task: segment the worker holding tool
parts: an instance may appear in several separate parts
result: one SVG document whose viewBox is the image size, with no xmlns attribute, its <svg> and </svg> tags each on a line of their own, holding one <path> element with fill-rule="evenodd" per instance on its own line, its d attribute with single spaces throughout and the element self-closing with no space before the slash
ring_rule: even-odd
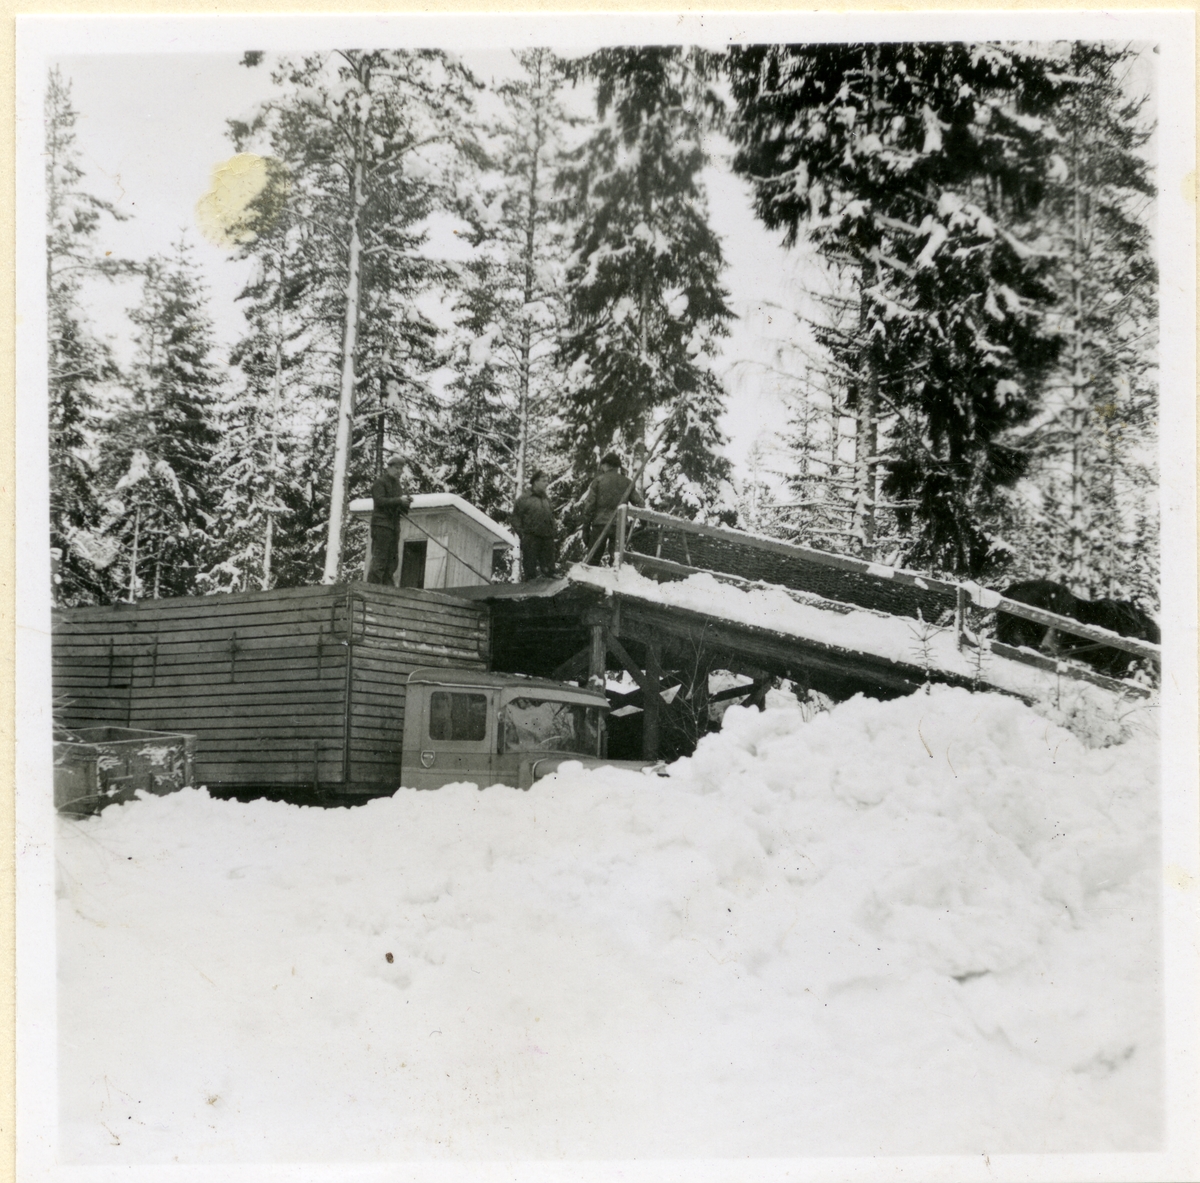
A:
<svg viewBox="0 0 1200 1183">
<path fill-rule="evenodd" d="M 620 504 L 625 503 L 640 507 L 644 505 L 644 500 L 636 490 L 635 482 L 624 474 L 621 458 L 613 451 L 602 457 L 598 474 L 589 487 L 584 500 L 585 545 L 590 553 L 594 543 L 611 523 Z M 611 528 L 608 532 L 607 548 L 611 561 L 615 551 L 615 534 Z"/>
<path fill-rule="evenodd" d="M 509 521 L 520 542 L 523 580 L 528 581 L 542 576 L 553 577 L 555 568 L 555 523 L 553 509 L 548 496 L 548 475 L 540 470 L 533 474 L 529 488 L 517 498 Z"/>
<path fill-rule="evenodd" d="M 371 558 L 367 582 L 374 584 L 393 584 L 398 561 L 399 518 L 409 510 L 411 503 L 401 480 L 403 461 L 399 456 L 391 456 L 385 469 L 372 484 L 373 510 L 370 523 L 371 541 Z"/>
</svg>

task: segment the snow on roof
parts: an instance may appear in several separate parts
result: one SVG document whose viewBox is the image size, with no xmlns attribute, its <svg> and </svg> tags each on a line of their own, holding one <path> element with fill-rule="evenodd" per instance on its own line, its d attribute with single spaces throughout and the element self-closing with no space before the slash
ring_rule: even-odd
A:
<svg viewBox="0 0 1200 1183">
<path fill-rule="evenodd" d="M 650 602 L 693 610 L 723 619 L 943 673 L 978 679 L 980 683 L 1029 698 L 1042 699 L 1054 693 L 1058 674 L 987 652 L 980 655 L 973 649 L 959 650 L 954 629 L 835 601 L 824 601 L 809 593 L 791 593 L 781 586 L 763 585 L 744 590 L 703 573 L 669 583 L 657 583 L 627 565 L 618 570 L 575 565 L 568 573 L 568 580 Z M 1099 694 L 1109 692 L 1093 687 Z"/>
<path fill-rule="evenodd" d="M 500 543 L 512 547 L 517 546 L 517 539 L 511 532 L 460 496 L 450 493 L 415 494 L 412 498 L 412 509 L 434 509 L 454 507 L 493 535 Z M 369 497 L 352 499 L 349 505 L 350 513 L 364 513 L 371 512 L 373 508 L 373 500 Z"/>
</svg>

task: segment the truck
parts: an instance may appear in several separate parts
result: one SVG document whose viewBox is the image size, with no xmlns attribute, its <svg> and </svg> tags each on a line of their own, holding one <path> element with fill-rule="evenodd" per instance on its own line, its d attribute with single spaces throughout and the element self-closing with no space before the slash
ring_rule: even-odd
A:
<svg viewBox="0 0 1200 1183">
<path fill-rule="evenodd" d="M 416 669 L 408 678 L 401 783 L 408 789 L 434 789 L 450 783 L 468 781 L 481 785 L 503 784 L 526 789 L 567 762 L 577 762 L 588 768 L 609 765 L 639 769 L 654 767 L 654 762 L 608 760 L 605 756 L 608 701 L 603 691 L 535 677 L 441 668 Z"/>
</svg>

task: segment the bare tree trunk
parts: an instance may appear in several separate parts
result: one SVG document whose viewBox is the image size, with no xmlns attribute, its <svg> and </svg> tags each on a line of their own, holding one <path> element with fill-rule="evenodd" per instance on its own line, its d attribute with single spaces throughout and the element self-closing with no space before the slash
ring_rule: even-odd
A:
<svg viewBox="0 0 1200 1183">
<path fill-rule="evenodd" d="M 281 396 L 284 283 L 284 254 L 281 247 L 279 254 L 279 288 L 276 305 L 276 332 L 270 434 L 270 449 L 268 473 L 267 502 L 261 587 L 265 591 L 270 589 L 272 576 L 274 509 L 276 494 L 276 481 L 278 462 L 278 420 Z"/>
<path fill-rule="evenodd" d="M 351 190 L 350 232 L 340 392 L 334 453 L 330 510 L 323 577 L 323 584 L 335 584 L 339 577 L 344 521 L 344 510 L 356 381 L 355 362 L 360 294 L 361 229 L 360 216 L 363 201 L 365 134 L 368 115 L 359 109 Z M 361 76 L 365 92 L 369 94 L 369 69 L 364 68 Z"/>
<path fill-rule="evenodd" d="M 523 260 L 524 298 L 520 346 L 518 422 L 518 445 L 515 478 L 516 490 L 514 496 L 519 496 L 526 484 L 530 428 L 531 336 L 528 310 L 533 298 L 535 286 L 535 247 L 536 221 L 538 209 L 537 190 L 540 156 L 544 135 L 540 108 L 534 107 L 533 145 L 528 190 L 525 243 Z M 542 77 L 542 60 L 539 55 L 536 67 L 536 82 L 540 92 Z"/>
<path fill-rule="evenodd" d="M 135 511 L 135 523 L 130 570 L 130 582 L 128 602 L 133 603 L 136 599 L 138 551 L 140 528 L 140 506 Z"/>
<path fill-rule="evenodd" d="M 878 376 L 870 344 L 870 322 L 867 290 L 873 282 L 875 273 L 873 264 L 864 264 L 861 277 L 860 334 L 861 339 L 862 377 L 858 393 L 855 421 L 856 429 L 853 480 L 854 506 L 851 523 L 851 544 L 861 557 L 873 560 L 876 528 L 876 499 L 878 420 Z"/>
<path fill-rule="evenodd" d="M 647 460 L 646 435 L 650 415 L 648 407 L 643 402 L 643 409 L 634 422 L 634 446 L 633 467 L 639 474 L 637 491 L 644 499 L 645 493 L 644 474 Z M 639 349 L 639 361 L 646 367 L 649 351 L 648 341 L 649 325 L 649 285 L 648 276 L 643 275 L 639 297 L 640 332 Z"/>
<path fill-rule="evenodd" d="M 1081 271 L 1083 264 L 1083 218 L 1079 158 L 1078 129 L 1074 128 L 1072 137 L 1073 157 L 1073 218 L 1071 288 L 1072 310 L 1072 356 L 1071 403 L 1068 415 L 1071 450 L 1070 495 L 1068 529 L 1068 580 L 1077 585 L 1084 584 L 1086 575 L 1084 558 L 1085 514 L 1084 510 L 1085 494 L 1084 468 L 1086 461 L 1084 436 L 1087 418 L 1087 388 L 1090 383 L 1085 371 L 1083 309 Z"/>
</svg>

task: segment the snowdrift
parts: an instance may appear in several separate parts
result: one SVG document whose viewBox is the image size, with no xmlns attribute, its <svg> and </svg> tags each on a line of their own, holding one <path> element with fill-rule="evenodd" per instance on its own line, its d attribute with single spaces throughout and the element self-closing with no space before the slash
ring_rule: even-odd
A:
<svg viewBox="0 0 1200 1183">
<path fill-rule="evenodd" d="M 1146 732 L 1118 746 L 1090 748 L 1014 699 L 937 688 L 886 704 L 856 698 L 806 723 L 798 706 L 780 698 L 764 713 L 732 707 L 723 728 L 662 778 L 568 766 L 529 792 L 461 785 L 338 811 L 212 800 L 201 790 L 134 802 L 80 822 L 59 823 L 60 1088 L 64 1160 L 78 1162 L 763 1156 L 1153 1149 L 1160 1142 L 1162 1053 L 1157 912 L 1157 738 Z"/>
</svg>

